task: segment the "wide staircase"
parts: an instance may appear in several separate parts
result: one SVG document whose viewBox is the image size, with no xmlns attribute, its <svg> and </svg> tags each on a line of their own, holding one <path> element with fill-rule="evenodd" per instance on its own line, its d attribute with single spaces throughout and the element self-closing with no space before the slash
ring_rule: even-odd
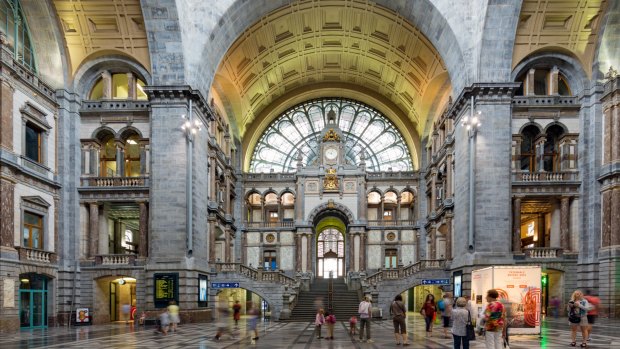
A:
<svg viewBox="0 0 620 349">
<path fill-rule="evenodd" d="M 299 293 L 298 300 L 295 307 L 292 311 L 291 317 L 289 321 L 314 321 L 316 314 L 316 305 L 319 301 L 322 302 L 322 306 L 326 311 L 330 311 L 329 292 L 328 288 L 329 284 L 329 279 L 316 278 L 311 286 L 309 291 L 302 291 Z M 333 283 L 333 287 L 331 304 L 331 310 L 338 321 L 347 321 L 353 315 L 358 315 L 357 311 L 360 300 L 357 291 L 348 289 L 343 279 L 332 279 Z"/>
</svg>

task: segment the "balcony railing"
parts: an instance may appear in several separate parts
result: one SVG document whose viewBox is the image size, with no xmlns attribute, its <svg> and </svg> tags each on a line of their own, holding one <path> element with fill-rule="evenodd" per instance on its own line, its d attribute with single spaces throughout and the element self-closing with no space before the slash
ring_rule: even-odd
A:
<svg viewBox="0 0 620 349">
<path fill-rule="evenodd" d="M 513 97 L 512 105 L 521 106 L 579 106 L 578 97 L 574 96 L 541 96 L 519 96 Z"/>
<path fill-rule="evenodd" d="M 261 268 L 257 269 L 238 263 L 229 263 L 219 262 L 215 264 L 217 272 L 225 273 L 226 272 L 238 273 L 252 280 L 276 283 L 288 286 L 293 286 L 297 283 L 295 279 L 287 276 L 281 271 L 266 271 Z"/>
<path fill-rule="evenodd" d="M 445 260 L 422 260 L 408 266 L 395 269 L 389 269 L 381 270 L 376 273 L 371 275 L 366 278 L 366 282 L 370 285 L 376 285 L 384 280 L 396 280 L 408 277 L 424 270 L 443 270 L 445 266 Z"/>
<path fill-rule="evenodd" d="M 29 261 L 41 263 L 56 263 L 56 255 L 54 252 L 50 252 L 46 251 L 33 249 L 22 247 L 15 247 L 18 249 L 20 260 L 25 261 Z"/>
<path fill-rule="evenodd" d="M 567 172 L 528 172 L 512 171 L 512 178 L 513 182 L 552 182 L 575 181 L 579 181 L 579 172 L 575 171 Z"/>
<path fill-rule="evenodd" d="M 563 254 L 563 249 L 555 247 L 537 247 L 535 248 L 526 248 L 523 250 L 526 256 L 527 257 L 533 259 L 551 259 L 562 258 Z"/>
<path fill-rule="evenodd" d="M 149 187 L 149 176 L 141 176 L 139 177 L 81 177 L 81 186 L 84 187 Z"/>
<path fill-rule="evenodd" d="M 99 255 L 95 256 L 95 265 L 133 265 L 136 259 L 136 256 L 132 254 L 110 254 L 108 255 Z"/>
<path fill-rule="evenodd" d="M 416 221 L 412 220 L 368 220 L 367 222 L 367 226 L 371 227 L 388 226 L 414 226 L 416 225 Z"/>
<path fill-rule="evenodd" d="M 280 221 L 276 222 L 246 222 L 246 227 L 249 228 L 289 228 L 294 227 L 295 224 L 294 221 Z"/>
</svg>

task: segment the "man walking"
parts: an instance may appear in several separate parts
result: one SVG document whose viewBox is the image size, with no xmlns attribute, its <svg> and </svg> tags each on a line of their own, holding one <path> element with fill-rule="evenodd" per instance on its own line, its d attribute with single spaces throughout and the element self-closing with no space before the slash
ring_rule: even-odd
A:
<svg viewBox="0 0 620 349">
<path fill-rule="evenodd" d="M 360 313 L 360 330 L 359 339 L 362 343 L 364 340 L 364 333 L 366 329 L 366 334 L 367 338 L 366 342 L 370 343 L 375 342 L 371 338 L 370 326 L 371 310 L 371 304 L 369 296 L 365 296 L 363 300 L 359 305 L 358 310 L 359 315 Z"/>
</svg>

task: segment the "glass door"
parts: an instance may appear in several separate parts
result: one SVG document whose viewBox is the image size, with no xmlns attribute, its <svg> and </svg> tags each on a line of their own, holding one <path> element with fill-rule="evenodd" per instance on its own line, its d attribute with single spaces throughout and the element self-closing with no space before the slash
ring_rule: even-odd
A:
<svg viewBox="0 0 620 349">
<path fill-rule="evenodd" d="M 47 279 L 45 276 L 34 274 L 22 274 L 20 277 L 19 304 L 20 320 L 20 328 L 43 328 L 47 327 Z"/>
</svg>

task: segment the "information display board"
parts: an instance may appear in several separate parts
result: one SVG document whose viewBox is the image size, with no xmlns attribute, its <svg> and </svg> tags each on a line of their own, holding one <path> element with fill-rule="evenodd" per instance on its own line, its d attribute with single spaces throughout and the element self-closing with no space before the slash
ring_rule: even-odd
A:
<svg viewBox="0 0 620 349">
<path fill-rule="evenodd" d="M 154 304 L 156 308 L 164 308 L 168 306 L 170 301 L 175 300 L 178 304 L 178 273 L 155 273 L 154 276 Z"/>
<path fill-rule="evenodd" d="M 471 294 L 472 306 L 478 317 L 482 317 L 487 304 L 486 299 L 486 292 L 490 289 L 496 289 L 499 294 L 499 300 L 505 305 L 507 321 L 510 327 L 510 334 L 539 334 L 541 321 L 541 268 L 537 266 L 521 266 L 517 267 L 507 266 L 498 266 L 472 271 Z"/>
<path fill-rule="evenodd" d="M 208 279 L 207 275 L 199 274 L 199 279 L 198 288 L 199 286 L 198 295 L 198 302 L 199 306 L 204 307 L 208 306 L 207 300 L 208 302 L 208 294 L 207 290 L 208 284 Z"/>
</svg>

